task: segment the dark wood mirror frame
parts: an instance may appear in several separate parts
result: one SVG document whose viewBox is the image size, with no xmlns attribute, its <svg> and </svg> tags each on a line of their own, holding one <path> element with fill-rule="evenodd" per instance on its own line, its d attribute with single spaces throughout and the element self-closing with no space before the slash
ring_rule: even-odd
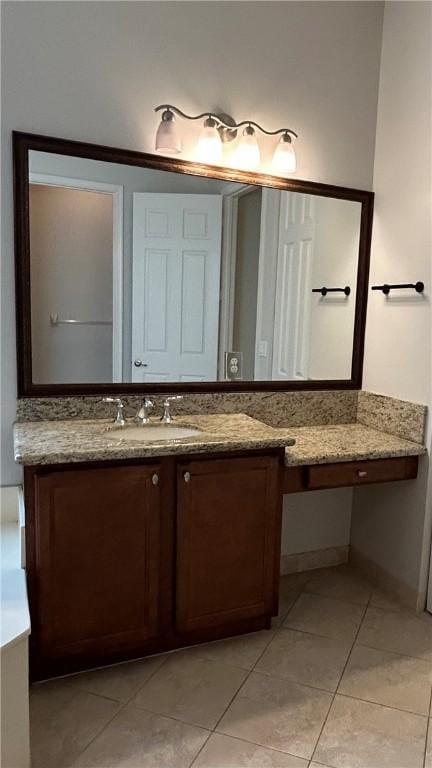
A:
<svg viewBox="0 0 432 768">
<path fill-rule="evenodd" d="M 13 137 L 15 253 L 18 397 L 80 396 L 113 392 L 136 394 L 146 392 L 231 392 L 252 391 L 348 389 L 361 389 L 367 302 L 367 295 L 374 194 L 368 191 L 253 173 L 117 148 L 14 131 Z M 79 157 L 108 162 L 213 178 L 354 201 L 361 203 L 361 217 L 351 378 L 346 380 L 276 381 L 233 381 L 186 383 L 169 383 L 33 384 L 32 379 L 31 315 L 29 199 L 29 154 L 31 150 Z"/>
</svg>

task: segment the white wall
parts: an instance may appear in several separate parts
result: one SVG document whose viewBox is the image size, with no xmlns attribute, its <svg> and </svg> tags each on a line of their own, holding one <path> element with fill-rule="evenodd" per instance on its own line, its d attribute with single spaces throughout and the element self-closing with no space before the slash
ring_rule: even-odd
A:
<svg viewBox="0 0 432 768">
<path fill-rule="evenodd" d="M 113 205 L 111 195 L 95 192 L 36 184 L 31 184 L 29 192 L 30 224 L 32 339 L 32 365 L 33 379 L 36 383 L 111 382 L 113 374 L 113 325 L 65 325 L 53 326 L 50 321 L 51 315 L 72 319 L 111 322 L 113 315 Z"/>
<path fill-rule="evenodd" d="M 379 292 L 369 295 L 363 388 L 432 406 L 431 360 L 432 349 L 431 336 L 432 323 L 431 306 L 431 153 L 431 37 L 432 5 L 426 2 L 388 2 L 385 7 L 383 42 L 379 98 L 374 186 L 376 197 L 370 283 L 424 281 L 427 289 L 422 297 L 409 292 L 387 299 Z M 356 489 L 354 495 L 352 541 L 359 550 L 413 590 L 420 590 L 420 603 L 424 597 L 427 567 L 430 549 L 431 485 L 428 492 L 428 458 L 422 462 L 418 481 L 366 489 Z M 429 427 L 428 446 L 432 442 Z"/>
<path fill-rule="evenodd" d="M 2 173 L 3 209 L 2 253 L 2 484 L 14 484 L 21 476 L 12 459 L 11 424 L 15 415 L 15 358 L 11 131 L 15 129 L 152 152 L 157 121 L 152 107 L 169 100 L 193 114 L 206 108 L 221 108 L 240 119 L 250 115 L 270 128 L 287 123 L 301 134 L 297 144 L 298 177 L 371 189 L 381 34 L 382 5 L 378 2 L 80 2 L 2 2 L 3 69 L 2 98 Z M 185 139 L 186 156 L 191 154 L 195 136 L 188 123 Z M 263 154 L 264 168 L 274 144 L 269 140 Z"/>
</svg>

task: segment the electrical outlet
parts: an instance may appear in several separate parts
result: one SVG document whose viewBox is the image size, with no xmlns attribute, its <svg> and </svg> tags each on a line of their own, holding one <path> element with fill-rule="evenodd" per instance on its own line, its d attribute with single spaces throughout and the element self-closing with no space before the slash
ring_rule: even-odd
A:
<svg viewBox="0 0 432 768">
<path fill-rule="evenodd" d="M 243 354 L 240 352 L 225 352 L 225 375 L 227 379 L 232 380 L 241 379 L 243 375 Z"/>
</svg>

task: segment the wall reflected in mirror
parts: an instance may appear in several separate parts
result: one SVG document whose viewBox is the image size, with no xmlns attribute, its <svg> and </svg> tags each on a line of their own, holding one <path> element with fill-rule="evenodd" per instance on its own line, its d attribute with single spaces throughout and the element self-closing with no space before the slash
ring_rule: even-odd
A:
<svg viewBox="0 0 432 768">
<path fill-rule="evenodd" d="M 227 380 L 273 380 L 350 379 L 351 371 L 360 228 L 361 203 L 340 199 L 316 196 L 220 180 L 42 152 L 29 151 L 29 175 L 32 364 L 34 384 L 137 382 L 199 382 Z M 331 292 L 324 296 L 313 290 L 350 286 L 350 294 Z M 237 360 L 237 370 L 226 365 L 227 355 Z"/>
</svg>

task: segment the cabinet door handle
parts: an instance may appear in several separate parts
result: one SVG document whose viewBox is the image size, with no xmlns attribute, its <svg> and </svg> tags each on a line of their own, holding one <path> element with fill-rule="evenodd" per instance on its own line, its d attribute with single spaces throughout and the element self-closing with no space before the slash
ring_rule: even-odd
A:
<svg viewBox="0 0 432 768">
<path fill-rule="evenodd" d="M 152 479 L 152 484 L 156 486 L 159 482 L 159 475 L 156 473 L 155 472 L 152 476 L 151 481 Z"/>
<path fill-rule="evenodd" d="M 186 471 L 183 476 L 184 478 L 184 482 L 189 483 L 191 479 L 191 477 L 190 472 Z"/>
<path fill-rule="evenodd" d="M 357 470 L 357 475 L 359 478 L 363 478 L 367 476 L 367 471 L 365 470 Z"/>
</svg>

